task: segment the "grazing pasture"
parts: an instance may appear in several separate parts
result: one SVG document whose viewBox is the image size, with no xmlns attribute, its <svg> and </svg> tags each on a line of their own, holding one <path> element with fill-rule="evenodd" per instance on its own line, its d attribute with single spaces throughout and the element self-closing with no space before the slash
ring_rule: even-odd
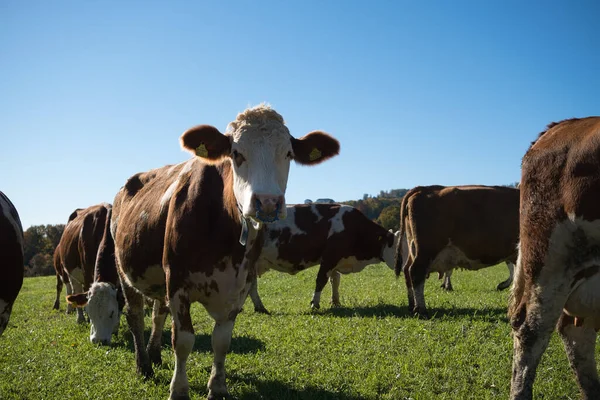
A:
<svg viewBox="0 0 600 400">
<path fill-rule="evenodd" d="M 311 311 L 308 300 L 314 288 L 315 270 L 304 271 L 295 276 L 273 272 L 263 275 L 259 283 L 263 300 L 273 315 L 256 314 L 249 299 L 237 320 L 227 361 L 229 390 L 235 399 L 343 399 L 504 399 L 508 397 L 511 372 L 512 342 L 506 316 L 508 292 L 492 290 L 494 284 L 506 277 L 505 264 L 475 272 L 459 271 L 453 275 L 455 291 L 448 293 L 439 288 L 441 282 L 432 276 L 425 284 L 431 320 L 422 320 L 407 315 L 405 282 L 396 279 L 385 263 L 366 268 L 363 272 L 346 276 L 342 283 L 342 308 L 332 308 L 324 301 L 320 311 Z M 155 376 L 146 382 L 136 374 L 132 339 L 123 316 L 119 333 L 110 346 L 94 346 L 89 340 L 89 324 L 77 325 L 72 317 L 64 314 L 64 301 L 60 312 L 50 310 L 55 296 L 54 277 L 27 278 L 15 304 L 9 325 L 0 341 L 0 399 L 166 399 L 175 362 L 168 329 L 163 334 L 162 366 L 155 368 Z M 559 339 L 555 333 L 540 365 L 534 395 L 537 399 L 577 399 L 579 392 Z M 192 310 L 196 341 L 187 366 L 192 399 L 204 398 L 212 360 L 210 336 L 214 322 L 197 303 Z M 146 336 L 149 336 L 150 318 L 146 317 Z"/>
</svg>

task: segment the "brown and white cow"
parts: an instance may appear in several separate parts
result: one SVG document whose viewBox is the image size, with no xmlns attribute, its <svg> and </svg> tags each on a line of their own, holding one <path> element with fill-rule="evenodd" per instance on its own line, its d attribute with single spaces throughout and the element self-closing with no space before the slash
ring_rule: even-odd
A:
<svg viewBox="0 0 600 400">
<path fill-rule="evenodd" d="M 312 308 L 320 308 L 320 296 L 329 276 L 332 284 L 332 303 L 335 307 L 340 305 L 339 295 L 340 273 L 360 272 L 368 265 L 375 264 L 384 261 L 390 268 L 394 269 L 395 246 L 397 245 L 399 234 L 395 235 L 369 219 L 357 209 L 346 205 L 313 203 L 287 206 L 288 218 L 268 225 L 265 234 L 265 241 L 257 261 L 258 276 L 270 269 L 291 274 L 295 274 L 310 267 L 320 264 L 316 280 L 315 290 L 311 303 Z M 255 279 L 251 288 L 250 295 L 256 311 L 268 313 L 259 296 Z"/>
<path fill-rule="evenodd" d="M 578 119 L 571 119 L 550 125 L 529 148 L 522 161 L 520 224 L 520 248 L 509 311 L 513 331 L 514 353 L 510 399 L 531 399 L 537 367 L 555 326 L 563 341 L 566 352 L 584 399 L 600 399 L 600 384 L 594 355 L 597 333 L 600 328 L 600 116 Z"/>
<path fill-rule="evenodd" d="M 23 248 L 24 242 L 22 225 L 17 211 L 15 207 L 4 193 L 0 191 L 0 270 L 2 274 L 2 279 L 0 279 L 0 337 L 8 325 L 14 302 L 22 286 L 24 273 L 24 252 Z"/>
<path fill-rule="evenodd" d="M 424 281 L 431 272 L 445 273 L 456 267 L 472 270 L 477 270 L 503 262 L 514 263 L 517 257 L 519 193 L 518 189 L 496 186 L 435 186 L 414 187 L 402 199 L 400 214 L 400 232 L 405 239 L 398 249 L 395 271 L 397 275 L 404 271 L 408 295 L 408 310 L 427 318 L 424 294 Z"/>
<path fill-rule="evenodd" d="M 260 105 L 241 112 L 223 134 L 212 126 L 202 125 L 190 129 L 181 136 L 181 146 L 197 156 L 179 165 L 163 167 L 132 176 L 115 196 L 111 221 L 111 237 L 114 241 L 119 272 L 127 304 L 126 317 L 134 339 L 138 372 L 146 376 L 153 375 L 151 362 L 160 362 L 160 337 L 167 310 L 159 304 L 166 298 L 172 318 L 172 342 L 176 360 L 170 388 L 171 399 L 189 399 L 189 386 L 186 371 L 186 361 L 195 341 L 190 309 L 191 303 L 200 302 L 215 321 L 212 337 L 214 360 L 208 386 L 210 399 L 226 396 L 225 361 L 235 320 L 246 298 L 253 278 L 256 274 L 254 263 L 260 251 L 263 224 L 286 217 L 285 195 L 291 159 L 303 165 L 317 164 L 339 153 L 339 142 L 321 131 L 312 132 L 299 139 L 292 137 L 281 116 L 267 105 Z M 144 345 L 143 295 L 155 299 L 153 329 L 147 350 Z"/>
<path fill-rule="evenodd" d="M 67 294 L 80 293 L 88 290 L 93 281 L 95 263 L 98 250 L 103 234 L 106 222 L 106 217 L 111 205 L 104 203 L 81 209 L 77 209 L 70 216 L 60 241 L 55 252 L 54 261 L 57 281 L 55 302 L 53 308 L 59 309 L 62 286 L 63 282 L 67 288 Z M 77 308 L 77 322 L 82 324 L 85 320 L 82 308 Z"/>
<path fill-rule="evenodd" d="M 73 304 L 77 307 L 86 307 L 87 312 L 90 319 L 90 339 L 91 343 L 111 344 L 112 334 L 118 331 L 121 313 L 124 305 L 124 301 L 116 265 L 114 241 L 110 239 L 110 222 L 112 214 L 112 207 L 108 207 L 106 214 L 102 239 L 99 245 L 95 262 L 93 281 L 87 292 L 68 295 L 67 300 L 69 305 Z"/>
</svg>

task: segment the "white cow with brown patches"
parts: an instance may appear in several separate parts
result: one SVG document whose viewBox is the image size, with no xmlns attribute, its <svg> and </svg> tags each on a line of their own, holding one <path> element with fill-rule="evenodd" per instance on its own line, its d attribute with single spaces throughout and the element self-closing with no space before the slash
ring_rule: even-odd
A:
<svg viewBox="0 0 600 400">
<path fill-rule="evenodd" d="M 520 247 L 509 313 L 514 339 L 514 353 L 510 399 L 531 399 L 537 367 L 554 329 L 558 329 L 584 399 L 600 399 L 600 383 L 594 356 L 597 334 L 600 322 L 600 116 L 562 121 L 550 125 L 529 148 L 522 161 L 520 216 Z"/>
<path fill-rule="evenodd" d="M 313 308 L 320 308 L 321 293 L 329 276 L 332 286 L 332 305 L 341 306 L 339 295 L 340 273 L 348 274 L 361 271 L 368 265 L 385 262 L 390 269 L 394 268 L 394 257 L 399 235 L 385 229 L 369 219 L 357 209 L 346 205 L 313 203 L 287 206 L 288 218 L 269 225 L 265 233 L 265 242 L 257 262 L 258 276 L 270 269 L 291 274 L 295 274 L 312 266 L 320 265 L 316 280 L 315 290 L 311 302 Z M 250 294 L 256 312 L 268 313 L 259 296 L 255 278 Z"/>
<path fill-rule="evenodd" d="M 212 126 L 203 125 L 188 129 L 181 138 L 182 147 L 196 155 L 192 160 L 134 175 L 117 194 L 114 200 L 110 239 L 114 240 L 116 258 L 127 305 L 126 317 L 133 335 L 138 373 L 148 376 L 153 374 L 151 362 L 160 362 L 160 338 L 167 310 L 172 314 L 172 341 L 176 360 L 170 391 L 171 399 L 189 399 L 189 386 L 186 371 L 186 361 L 195 341 L 194 332 L 189 310 L 192 303 L 200 302 L 215 321 L 212 337 L 214 360 L 208 386 L 208 399 L 227 396 L 224 365 L 236 317 L 242 306 L 256 272 L 254 265 L 262 244 L 262 225 L 286 217 L 285 198 L 290 160 L 306 165 L 317 164 L 339 153 L 339 142 L 326 134 L 317 130 L 299 139 L 292 137 L 281 116 L 268 106 L 261 105 L 245 110 L 231 123 L 225 135 Z M 147 349 L 144 342 L 143 295 L 155 299 L 152 334 Z M 163 307 L 166 298 L 169 308 Z"/>
<path fill-rule="evenodd" d="M 1 252 L 0 271 L 2 275 L 2 279 L 0 279 L 0 337 L 8 325 L 14 302 L 22 286 L 24 273 L 24 264 L 23 260 L 24 256 L 23 249 L 24 240 L 22 227 L 18 213 L 15 207 L 4 193 L 0 192 L 0 246 Z"/>
</svg>

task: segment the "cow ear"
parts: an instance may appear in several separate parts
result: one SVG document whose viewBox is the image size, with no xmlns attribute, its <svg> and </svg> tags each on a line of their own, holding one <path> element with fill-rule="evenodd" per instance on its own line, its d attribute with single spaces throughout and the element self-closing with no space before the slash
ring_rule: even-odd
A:
<svg viewBox="0 0 600 400">
<path fill-rule="evenodd" d="M 304 165 L 315 165 L 339 154 L 340 149 L 340 145 L 338 141 L 326 133 L 319 131 L 314 131 L 298 139 L 292 138 L 292 145 L 295 161 Z"/>
<path fill-rule="evenodd" d="M 222 134 L 219 130 L 212 126 L 208 125 L 200 125 L 191 128 L 182 134 L 180 141 L 182 148 L 201 158 L 205 161 L 212 162 L 217 162 L 231 153 L 231 137 Z"/>
<path fill-rule="evenodd" d="M 86 305 L 87 305 L 88 301 L 87 292 L 86 293 L 82 293 L 71 295 L 66 296 L 66 298 L 67 302 L 76 307 L 82 307 Z"/>
</svg>

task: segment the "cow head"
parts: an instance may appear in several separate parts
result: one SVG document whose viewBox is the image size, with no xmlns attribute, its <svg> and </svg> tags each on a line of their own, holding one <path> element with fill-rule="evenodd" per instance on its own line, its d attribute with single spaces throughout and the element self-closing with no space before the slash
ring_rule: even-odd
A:
<svg viewBox="0 0 600 400">
<path fill-rule="evenodd" d="M 118 300 L 117 290 L 114 285 L 104 282 L 94 282 L 87 292 L 67 296 L 67 301 L 72 304 L 78 307 L 86 307 L 90 320 L 90 339 L 92 343 L 109 344 L 111 343 L 112 334 L 118 330 L 121 312 L 121 307 Z"/>
<path fill-rule="evenodd" d="M 215 163 L 229 157 L 233 168 L 233 190 L 238 206 L 244 218 L 250 218 L 259 225 L 263 222 L 272 222 L 286 216 L 285 195 L 291 159 L 302 165 L 314 165 L 333 157 L 339 153 L 339 142 L 324 132 L 314 131 L 299 139 L 292 137 L 281 116 L 267 105 L 262 104 L 246 110 L 238 115 L 235 121 L 230 123 L 224 135 L 212 126 L 204 125 L 191 128 L 182 135 L 181 140 L 182 147 L 209 163 Z"/>
<path fill-rule="evenodd" d="M 383 255 L 382 257 L 384 261 L 388 266 L 389 268 L 393 270 L 395 265 L 395 257 L 397 249 L 398 244 L 401 238 L 400 231 L 394 232 L 390 229 L 388 234 L 393 235 L 393 240 L 389 240 L 385 243 L 383 251 Z"/>
</svg>

